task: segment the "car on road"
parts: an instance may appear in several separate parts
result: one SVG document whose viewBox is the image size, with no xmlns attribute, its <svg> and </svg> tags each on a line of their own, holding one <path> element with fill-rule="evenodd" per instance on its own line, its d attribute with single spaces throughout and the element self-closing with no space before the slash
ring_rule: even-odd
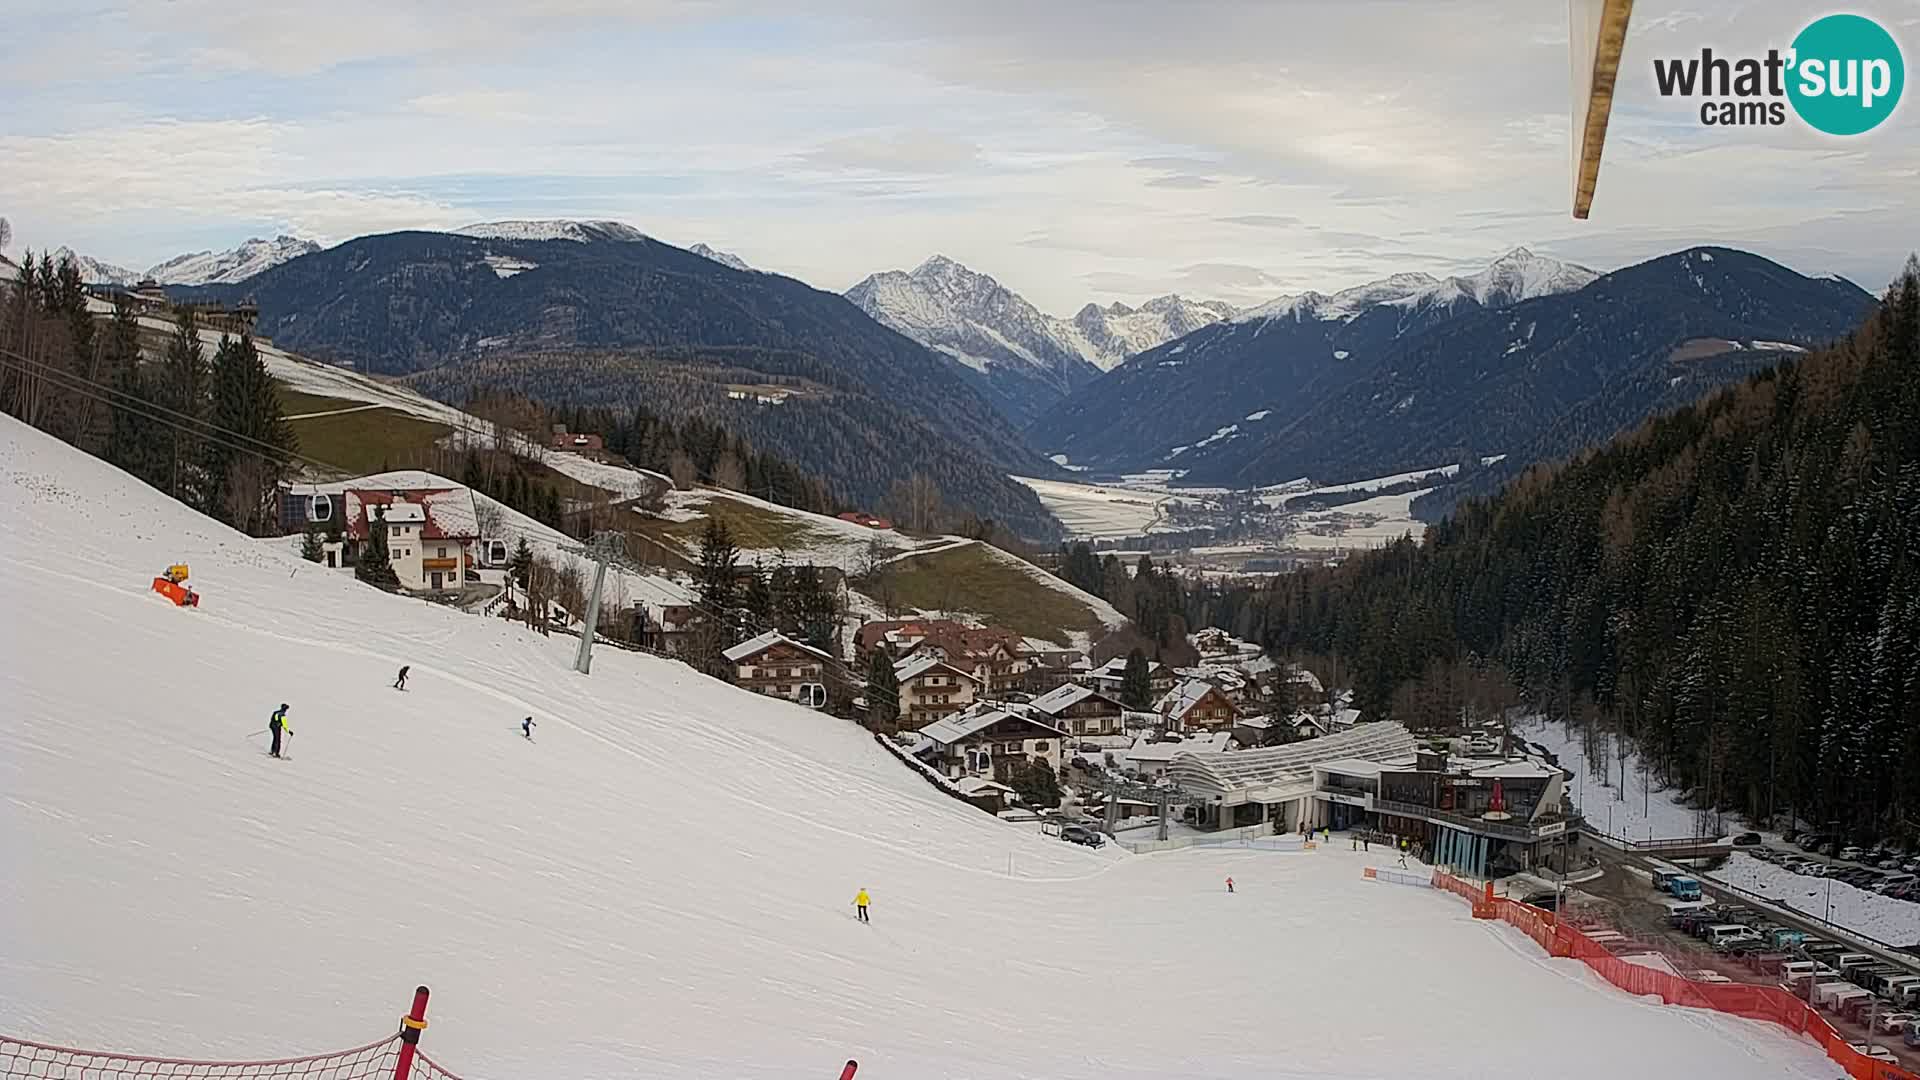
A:
<svg viewBox="0 0 1920 1080">
<path fill-rule="evenodd" d="M 1735 846 L 1750 846 L 1762 844 L 1762 836 L 1756 832 L 1747 832 L 1735 836 L 1730 842 Z"/>
<path fill-rule="evenodd" d="M 1105 839 L 1101 834 L 1093 829 L 1083 825 L 1070 824 L 1062 827 L 1060 831 L 1060 839 L 1064 841 L 1094 848 L 1098 848 L 1104 845 Z"/>
</svg>

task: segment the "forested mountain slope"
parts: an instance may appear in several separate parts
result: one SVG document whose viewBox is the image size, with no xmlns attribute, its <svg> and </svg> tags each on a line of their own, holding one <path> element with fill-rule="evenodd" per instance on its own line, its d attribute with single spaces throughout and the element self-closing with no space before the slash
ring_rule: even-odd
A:
<svg viewBox="0 0 1920 1080">
<path fill-rule="evenodd" d="M 1858 833 L 1913 833 L 1920 814 L 1920 279 L 1912 261 L 1901 283 L 1851 336 L 1649 422 L 1564 466 L 1530 469 L 1496 498 L 1468 500 L 1416 545 L 1408 541 L 1330 569 L 1283 577 L 1251 599 L 1250 622 L 1275 650 L 1338 652 L 1350 661 L 1364 705 L 1417 722 L 1458 717 L 1448 686 L 1461 668 L 1497 659 L 1542 703 L 1639 738 L 1669 778 L 1720 805 L 1756 815 L 1793 810 L 1805 821 L 1839 820 Z"/>
<path fill-rule="evenodd" d="M 194 298 L 253 299 L 259 306 L 259 331 L 287 349 L 394 375 L 439 368 L 419 385 L 450 401 L 476 389 L 514 389 L 556 404 L 644 404 L 670 419 L 729 414 L 744 392 L 749 409 L 759 402 L 754 388 L 770 382 L 808 391 L 806 402 L 780 405 L 805 419 L 739 416 L 783 455 L 854 497 L 869 497 L 907 480 L 916 469 L 940 469 L 947 497 L 1034 538 L 1047 538 L 1058 528 L 1030 491 L 1004 474 L 1055 471 L 961 376 L 922 346 L 875 322 L 843 298 L 776 274 L 745 272 L 605 222 L 552 239 L 536 228 L 478 228 L 483 235 L 407 232 L 364 237 L 285 263 L 237 285 L 181 291 Z M 656 400 L 648 390 L 669 382 L 677 392 Z M 821 441 L 810 445 L 805 432 L 818 429 Z"/>
</svg>

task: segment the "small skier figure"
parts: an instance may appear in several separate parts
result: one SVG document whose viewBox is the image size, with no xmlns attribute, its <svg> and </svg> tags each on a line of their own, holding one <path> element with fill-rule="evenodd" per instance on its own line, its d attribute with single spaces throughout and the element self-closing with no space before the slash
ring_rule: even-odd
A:
<svg viewBox="0 0 1920 1080">
<path fill-rule="evenodd" d="M 531 731 L 536 725 L 532 717 L 528 716 L 523 720 L 522 725 L 523 735 L 527 740 L 531 741 Z"/>
<path fill-rule="evenodd" d="M 1227 877 L 1225 881 L 1226 887 L 1229 894 L 1233 894 L 1235 891 L 1235 885 L 1234 881 L 1231 877 Z"/>
<path fill-rule="evenodd" d="M 870 902 L 870 896 L 863 886 L 857 893 L 854 902 L 857 912 L 858 921 L 862 923 L 870 923 L 868 910 Z"/>
<path fill-rule="evenodd" d="M 1409 842 L 1405 837 L 1400 840 L 1399 866 L 1403 868 L 1407 867 L 1407 857 L 1409 846 Z"/>
<path fill-rule="evenodd" d="M 404 665 L 399 668 L 397 677 L 392 687 L 399 690 L 405 690 L 408 674 L 410 670 L 410 666 Z"/>
<path fill-rule="evenodd" d="M 1359 850 L 1359 838 L 1357 834 L 1350 834 L 1350 842 L 1351 850 Z"/>
<path fill-rule="evenodd" d="M 283 730 L 289 738 L 291 734 L 290 724 L 287 717 L 289 706 L 284 703 L 271 715 L 268 729 L 271 737 L 270 756 L 280 759 Z"/>
</svg>

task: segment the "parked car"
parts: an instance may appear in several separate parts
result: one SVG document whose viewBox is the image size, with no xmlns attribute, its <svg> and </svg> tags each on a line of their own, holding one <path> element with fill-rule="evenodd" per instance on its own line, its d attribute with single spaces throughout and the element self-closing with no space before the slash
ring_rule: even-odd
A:
<svg viewBox="0 0 1920 1080">
<path fill-rule="evenodd" d="M 1731 842 L 1734 846 L 1750 846 L 1762 844 L 1762 838 L 1760 834 L 1755 832 L 1748 832 L 1734 836 Z"/>
<path fill-rule="evenodd" d="M 1877 891 L 1884 893 L 1890 893 L 1894 888 L 1912 886 L 1916 881 L 1920 881 L 1920 875 L 1904 872 L 1887 875 L 1877 887 Z"/>
<path fill-rule="evenodd" d="M 1717 924 L 1707 928 L 1707 933 L 1702 936 L 1716 952 L 1726 952 L 1731 947 L 1743 942 L 1749 942 L 1757 946 L 1762 944 L 1760 937 L 1749 928 L 1739 924 Z"/>
<path fill-rule="evenodd" d="M 1061 827 L 1060 838 L 1064 841 L 1094 848 L 1098 848 L 1104 845 L 1105 839 L 1098 831 L 1083 825 L 1072 824 Z"/>
<path fill-rule="evenodd" d="M 1851 1043 L 1852 1048 L 1875 1061 L 1898 1063 L 1898 1056 L 1885 1047 L 1876 1045 L 1870 1047 L 1864 1043 Z"/>
<path fill-rule="evenodd" d="M 1856 845 L 1849 845 L 1841 848 L 1838 857 L 1846 861 L 1858 861 L 1865 853 L 1863 849 Z"/>
<path fill-rule="evenodd" d="M 1893 1035 L 1901 1033 L 1909 1022 L 1915 1019 L 1915 1014 L 1903 1012 L 1883 1012 L 1876 1025 L 1876 1030 L 1881 1034 Z"/>
<path fill-rule="evenodd" d="M 1903 1038 L 1905 1043 L 1910 1047 L 1920 1047 L 1920 1018 L 1907 1024 Z"/>
</svg>

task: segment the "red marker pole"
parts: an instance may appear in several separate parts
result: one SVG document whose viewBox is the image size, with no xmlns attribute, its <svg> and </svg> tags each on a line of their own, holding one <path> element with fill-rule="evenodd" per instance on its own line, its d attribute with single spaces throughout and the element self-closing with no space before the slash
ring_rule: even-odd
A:
<svg viewBox="0 0 1920 1080">
<path fill-rule="evenodd" d="M 840 1080 L 853 1080 L 858 1068 L 858 1064 L 856 1060 L 849 1059 L 846 1063 L 840 1076 Z"/>
<path fill-rule="evenodd" d="M 402 1042 L 394 1072 L 394 1080 L 408 1080 L 420 1035 L 427 1025 L 425 1014 L 430 990 L 425 986 L 417 986 L 410 1012 L 402 1018 L 400 1036 Z"/>
</svg>

